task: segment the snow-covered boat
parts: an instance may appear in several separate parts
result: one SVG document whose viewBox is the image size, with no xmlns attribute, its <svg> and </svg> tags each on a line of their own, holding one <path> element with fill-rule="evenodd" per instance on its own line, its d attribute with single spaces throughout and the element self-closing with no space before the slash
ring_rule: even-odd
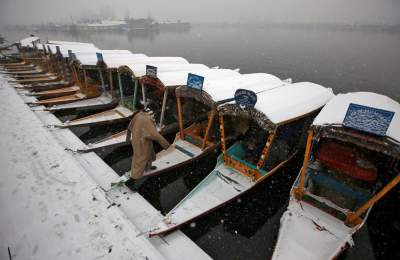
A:
<svg viewBox="0 0 400 260">
<path fill-rule="evenodd" d="M 35 75 L 44 73 L 47 72 L 39 67 L 35 67 L 35 68 L 28 70 L 19 71 L 11 72 L 6 71 L 0 72 L 2 74 L 17 76 L 20 75 Z"/>
<path fill-rule="evenodd" d="M 170 63 L 149 63 L 152 65 L 140 64 L 133 64 L 120 66 L 118 70 L 118 74 L 120 85 L 121 100 L 125 100 L 123 93 L 126 93 L 126 87 L 124 91 L 122 82 L 126 82 L 126 78 L 140 78 L 140 82 L 141 88 L 137 88 L 132 91 L 133 99 L 132 103 L 136 105 L 137 99 L 145 98 L 147 102 L 144 102 L 153 113 L 158 126 L 159 131 L 164 135 L 178 132 L 178 123 L 176 119 L 175 96 L 175 89 L 178 85 L 171 85 L 165 84 L 158 79 L 156 74 L 159 73 L 171 71 L 194 70 L 208 70 L 209 68 L 202 64 L 195 64 L 177 63 L 174 62 Z M 102 148 L 127 144 L 126 141 L 126 130 L 107 137 L 94 143 L 91 143 L 78 150 L 81 152 L 87 152 Z M 149 65 L 158 72 L 150 75 L 146 75 L 146 67 L 148 68 Z"/>
<path fill-rule="evenodd" d="M 115 56 L 105 59 L 107 56 L 98 55 L 99 60 L 96 64 L 99 72 L 105 71 L 109 75 L 110 83 L 110 91 L 119 91 L 120 98 L 120 102 L 119 106 L 110 110 L 85 117 L 83 121 L 79 118 L 62 124 L 61 127 L 67 128 L 68 127 L 75 127 L 88 125 L 93 125 L 112 124 L 116 122 L 119 122 L 130 119 L 135 109 L 135 102 L 137 102 L 137 96 L 130 97 L 124 96 L 124 88 L 123 88 L 120 75 L 118 78 L 118 82 L 119 86 L 118 90 L 114 89 L 112 82 L 114 78 L 113 72 L 114 74 L 118 67 L 127 64 L 138 64 L 143 65 L 149 62 L 159 62 L 168 63 L 168 60 L 175 63 L 189 64 L 186 60 L 180 57 L 149 57 L 139 54 L 137 54 L 128 59 L 124 57 L 115 57 Z M 139 84 L 139 78 L 133 73 L 127 77 L 127 84 L 130 91 L 132 83 L 134 84 L 133 92 L 137 94 L 140 91 L 138 86 Z M 119 110 L 123 110 L 127 113 L 120 113 Z M 121 118 L 116 115 L 125 116 L 127 117 Z M 130 110 L 130 114 L 126 111 Z"/>
<path fill-rule="evenodd" d="M 335 259 L 347 248 L 354 245 L 352 237 L 364 224 L 373 205 L 379 201 L 387 192 L 400 182 L 399 166 L 400 150 L 400 104 L 388 97 L 373 93 L 365 92 L 356 92 L 337 95 L 324 107 L 314 121 L 309 131 L 305 155 L 303 165 L 291 191 L 289 205 L 281 220 L 281 225 L 278 238 L 272 259 Z"/>
<path fill-rule="evenodd" d="M 240 89 L 235 94 L 235 102 L 224 103 L 218 107 L 220 123 L 220 132 L 222 148 L 222 153 L 219 157 L 215 169 L 204 179 L 181 201 L 170 211 L 160 223 L 150 229 L 149 236 L 159 235 L 168 233 L 225 204 L 248 191 L 282 168 L 294 155 L 301 144 L 304 134 L 303 130 L 308 124 L 310 117 L 330 100 L 333 96 L 332 90 L 313 83 L 305 82 L 301 83 L 289 84 L 256 94 L 252 91 Z M 237 129 L 244 135 L 243 139 L 236 141 L 228 150 L 227 145 L 227 137 L 231 131 L 236 133 Z"/>
<path fill-rule="evenodd" d="M 33 92 L 38 92 L 42 91 L 58 89 L 59 88 L 68 87 L 74 85 L 74 82 L 70 80 L 62 79 L 61 80 L 53 82 L 45 83 L 40 83 L 29 85 L 24 86 L 25 89 L 28 89 L 32 91 Z"/>
<path fill-rule="evenodd" d="M 280 87 L 286 84 L 278 78 L 272 75 L 263 73 L 247 74 L 231 73 L 225 73 L 224 70 L 214 69 L 207 71 L 200 72 L 194 71 L 199 75 L 204 78 L 204 84 L 201 90 L 195 89 L 187 85 L 187 83 L 179 82 L 180 87 L 176 89 L 178 113 L 178 121 L 180 126 L 180 130 L 171 146 L 166 150 L 158 153 L 153 164 L 157 169 L 144 172 L 145 176 L 157 175 L 196 161 L 218 148 L 220 144 L 218 135 L 217 106 L 226 102 L 232 101 L 236 90 L 242 88 L 247 88 L 258 93 Z M 166 73 L 160 75 L 160 81 L 171 82 L 184 79 L 180 73 Z M 188 125 L 185 129 L 184 125 Z"/>
<path fill-rule="evenodd" d="M 11 80 L 8 82 L 12 83 L 23 84 L 23 85 L 27 84 L 31 84 L 47 82 L 52 82 L 57 81 L 61 79 L 61 76 L 57 75 L 54 75 L 50 76 L 46 76 L 35 78 L 27 79 L 15 80 Z"/>
<path fill-rule="evenodd" d="M 73 86 L 71 86 L 60 88 L 48 90 L 30 93 L 32 94 L 29 94 L 38 98 L 53 98 L 57 97 L 74 95 L 80 91 L 80 87 L 75 85 Z"/>
<path fill-rule="evenodd" d="M 114 98 L 107 94 L 103 94 L 100 96 L 95 98 L 85 99 L 78 101 L 63 104 L 55 105 L 54 105 L 50 107 L 47 107 L 43 110 L 46 110 L 52 112 L 68 111 L 72 110 L 83 111 L 92 111 L 108 109 L 115 107 L 118 105 L 119 100 Z"/>
</svg>

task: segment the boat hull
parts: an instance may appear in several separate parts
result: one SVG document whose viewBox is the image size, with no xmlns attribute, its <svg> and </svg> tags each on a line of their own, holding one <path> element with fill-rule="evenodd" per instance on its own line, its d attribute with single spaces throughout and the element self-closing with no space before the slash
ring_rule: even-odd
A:
<svg viewBox="0 0 400 260">
<path fill-rule="evenodd" d="M 80 89 L 80 87 L 78 86 L 69 86 L 71 87 L 60 88 L 52 90 L 48 90 L 39 92 L 35 92 L 30 94 L 39 98 L 51 98 L 64 96 L 76 94 Z"/>
<path fill-rule="evenodd" d="M 86 95 L 85 95 L 81 93 L 77 93 L 77 94 L 70 95 L 59 97 L 50 98 L 41 100 L 38 100 L 30 103 L 30 104 L 37 105 L 51 106 L 56 105 L 70 103 L 75 101 L 82 100 L 87 98 Z"/>
<path fill-rule="evenodd" d="M 66 122 L 57 127 L 64 128 L 79 127 L 86 126 L 99 125 L 103 125 L 123 122 L 128 120 L 133 116 L 133 111 L 127 108 L 122 106 L 115 107 L 116 108 L 102 112 L 96 114 Z"/>
<path fill-rule="evenodd" d="M 87 99 L 69 103 L 66 104 L 56 105 L 49 107 L 45 108 L 45 110 L 52 112 L 58 112 L 75 110 L 78 111 L 93 111 L 100 110 L 109 109 L 113 108 L 117 106 L 119 102 L 117 99 L 113 99 L 110 97 L 103 95 L 102 96 L 95 98 Z"/>
<path fill-rule="evenodd" d="M 281 225 L 277 242 L 272 259 L 276 260 L 297 259 L 308 259 L 312 260 L 323 259 L 334 259 L 338 256 L 350 246 L 354 244 L 352 236 L 357 229 L 348 227 L 344 223 L 330 215 L 306 203 L 298 201 L 293 197 L 291 197 L 288 208 L 281 218 Z"/>
</svg>

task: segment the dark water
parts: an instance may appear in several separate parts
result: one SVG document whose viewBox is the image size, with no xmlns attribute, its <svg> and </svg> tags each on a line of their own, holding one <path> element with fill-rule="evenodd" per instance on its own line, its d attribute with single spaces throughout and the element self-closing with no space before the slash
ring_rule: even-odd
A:
<svg viewBox="0 0 400 260">
<path fill-rule="evenodd" d="M 230 27 L 220 28 L 201 26 L 194 26 L 189 32 L 168 32 L 136 34 L 112 33 L 74 34 L 38 32 L 42 39 L 51 39 L 93 42 L 101 49 L 126 49 L 154 56 L 182 56 L 195 63 L 231 68 L 240 68 L 242 73 L 265 72 L 276 75 L 281 78 L 291 78 L 295 81 L 311 81 L 332 88 L 335 93 L 353 91 L 371 91 L 387 95 L 400 101 L 399 79 L 400 59 L 400 32 L 365 31 L 330 29 L 317 29 L 270 27 L 260 28 Z M 268 259 L 272 254 L 279 227 L 279 219 L 286 207 L 290 188 L 301 166 L 302 158 L 301 153 L 289 166 L 250 192 L 233 202 L 181 229 L 214 259 Z M 398 188 L 389 193 L 371 212 L 367 224 L 355 237 L 356 246 L 347 251 L 342 259 L 400 259 L 400 253 L 397 247 L 400 243 L 400 208 L 398 204 L 400 196 L 400 189 Z M 183 198 L 215 166 L 216 154 L 213 154 L 199 162 L 161 177 L 155 177 L 146 181 L 140 192 L 147 199 L 158 209 L 165 213 Z M 114 169 L 121 174 L 129 170 L 132 153 L 130 147 L 121 147 L 116 149 L 99 151 L 99 155 Z M 124 128 L 123 124 L 118 126 L 77 128 L 73 131 L 86 142 L 91 142 Z M 11 41 L 25 36 L 25 32 L 1 32 Z M 73 119 L 74 115 L 59 115 L 62 120 Z"/>
</svg>

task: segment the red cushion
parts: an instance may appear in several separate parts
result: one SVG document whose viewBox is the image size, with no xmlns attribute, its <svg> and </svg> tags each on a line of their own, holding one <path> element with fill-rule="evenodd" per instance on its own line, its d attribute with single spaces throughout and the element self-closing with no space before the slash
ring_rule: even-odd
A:
<svg viewBox="0 0 400 260">
<path fill-rule="evenodd" d="M 377 177 L 377 169 L 366 158 L 356 151 L 350 148 L 336 143 L 331 142 L 327 142 L 319 145 L 318 150 L 316 157 L 319 161 L 325 165 L 333 170 L 344 173 L 354 178 L 366 181 L 371 183 L 375 181 Z"/>
</svg>

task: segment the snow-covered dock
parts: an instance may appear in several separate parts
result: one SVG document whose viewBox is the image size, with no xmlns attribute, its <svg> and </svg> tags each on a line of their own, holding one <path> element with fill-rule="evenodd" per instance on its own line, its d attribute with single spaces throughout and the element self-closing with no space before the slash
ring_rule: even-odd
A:
<svg viewBox="0 0 400 260">
<path fill-rule="evenodd" d="M 163 238 L 148 238 L 146 234 L 149 229 L 161 220 L 162 215 L 145 200 L 140 194 L 131 192 L 123 186 L 111 189 L 110 184 L 120 177 L 93 152 L 82 154 L 70 152 L 67 147 L 74 150 L 84 145 L 69 129 L 49 128 L 45 126 L 60 124 L 59 120 L 52 114 L 36 106 L 32 111 L 25 103 L 24 96 L 20 95 L 0 75 L 0 164 L 1 168 L 0 189 L 0 259 L 9 259 L 8 249 L 13 259 L 169 259 L 209 259 L 211 258 L 179 230 Z"/>
</svg>

